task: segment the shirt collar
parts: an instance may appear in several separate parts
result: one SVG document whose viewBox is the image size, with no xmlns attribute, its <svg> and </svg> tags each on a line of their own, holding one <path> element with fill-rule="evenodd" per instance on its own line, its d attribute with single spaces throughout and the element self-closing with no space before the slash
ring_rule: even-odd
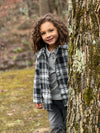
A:
<svg viewBox="0 0 100 133">
<path fill-rule="evenodd" d="M 46 45 L 46 53 L 48 57 L 49 57 L 51 53 L 48 49 Z"/>
<path fill-rule="evenodd" d="M 37 54 L 37 57 L 40 57 L 43 53 L 44 55 L 46 51 L 47 54 L 46 49 L 50 52 L 47 48 L 47 45 L 41 49 Z M 68 44 L 66 42 L 64 45 L 60 45 L 52 52 L 56 51 L 57 54 L 59 48 L 66 49 L 68 50 Z"/>
<path fill-rule="evenodd" d="M 48 57 L 52 54 L 55 54 L 56 56 L 58 49 L 58 47 L 53 50 L 55 51 L 51 52 L 49 51 L 46 45 L 46 53 Z"/>
</svg>

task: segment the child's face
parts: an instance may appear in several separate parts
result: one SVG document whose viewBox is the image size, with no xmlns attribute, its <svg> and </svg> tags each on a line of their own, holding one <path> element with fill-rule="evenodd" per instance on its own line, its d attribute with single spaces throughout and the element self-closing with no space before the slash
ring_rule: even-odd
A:
<svg viewBox="0 0 100 133">
<path fill-rule="evenodd" d="M 54 46 L 56 42 L 58 39 L 58 33 L 57 28 L 52 24 L 54 23 L 48 22 L 43 22 L 45 23 L 41 24 L 40 29 L 41 36 L 44 42 L 48 44 L 50 46 Z"/>
</svg>

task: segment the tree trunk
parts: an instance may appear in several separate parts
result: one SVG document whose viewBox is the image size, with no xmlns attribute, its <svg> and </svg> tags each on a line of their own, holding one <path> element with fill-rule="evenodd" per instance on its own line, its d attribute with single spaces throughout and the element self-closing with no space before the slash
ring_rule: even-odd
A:
<svg viewBox="0 0 100 133">
<path fill-rule="evenodd" d="M 49 5 L 48 0 L 39 0 L 40 13 L 40 16 L 44 15 L 49 12 L 50 12 L 50 8 Z"/>
<path fill-rule="evenodd" d="M 64 15 L 67 10 L 67 5 L 68 7 L 67 0 L 47 0 L 49 1 L 50 11 L 53 13 L 58 15 L 59 16 L 64 16 Z"/>
<path fill-rule="evenodd" d="M 72 8 L 71 8 L 69 18 L 70 39 L 69 50 L 69 98 L 68 107 L 67 128 L 67 132 L 70 133 L 99 133 L 100 121 L 100 114 L 99 110 L 100 102 L 99 103 L 100 97 L 100 0 L 72 0 Z M 69 5 L 71 7 L 71 3 Z M 71 1 L 71 0 L 68 1 L 71 2 Z"/>
<path fill-rule="evenodd" d="M 39 10 L 38 4 L 36 4 L 34 0 L 24 0 L 24 2 L 26 2 L 28 9 L 28 16 L 31 17 L 33 15 L 38 15 L 39 13 L 38 9 Z"/>
</svg>

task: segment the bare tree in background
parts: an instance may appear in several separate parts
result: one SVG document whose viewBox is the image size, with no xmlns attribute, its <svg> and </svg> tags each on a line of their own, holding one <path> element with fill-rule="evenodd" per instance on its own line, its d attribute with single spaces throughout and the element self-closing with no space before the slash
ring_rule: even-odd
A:
<svg viewBox="0 0 100 133">
<path fill-rule="evenodd" d="M 49 12 L 56 14 L 59 16 L 63 16 L 64 15 L 64 11 L 67 10 L 67 0 L 39 0 L 40 16 L 45 14 Z"/>
<path fill-rule="evenodd" d="M 28 16 L 31 17 L 32 15 L 39 14 L 39 9 L 38 0 L 37 1 L 33 0 L 25 0 L 22 2 L 26 2 L 28 9 Z"/>
<path fill-rule="evenodd" d="M 49 12 L 50 12 L 50 8 L 48 2 L 48 0 L 39 0 L 39 3 L 40 15 L 41 16 Z"/>
</svg>

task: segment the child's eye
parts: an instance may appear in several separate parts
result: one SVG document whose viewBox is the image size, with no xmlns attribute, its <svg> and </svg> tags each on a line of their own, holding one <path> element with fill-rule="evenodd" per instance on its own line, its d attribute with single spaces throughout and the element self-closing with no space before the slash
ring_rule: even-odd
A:
<svg viewBox="0 0 100 133">
<path fill-rule="evenodd" d="M 51 32 L 54 30 L 52 29 L 48 30 Z"/>
<path fill-rule="evenodd" d="M 41 35 L 45 35 L 45 32 L 42 32 Z"/>
</svg>

